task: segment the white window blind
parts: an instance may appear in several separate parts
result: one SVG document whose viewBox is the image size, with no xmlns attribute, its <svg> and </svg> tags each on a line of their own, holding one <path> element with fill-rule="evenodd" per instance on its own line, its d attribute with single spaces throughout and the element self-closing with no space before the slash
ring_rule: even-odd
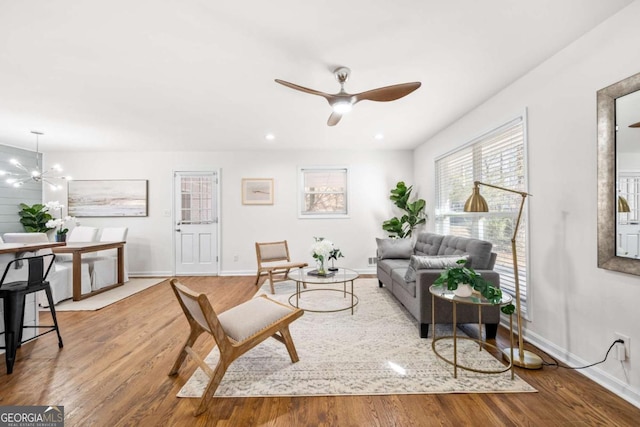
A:
<svg viewBox="0 0 640 427">
<path fill-rule="evenodd" d="M 321 168 L 300 168 L 301 187 L 300 202 L 300 217 L 311 218 L 345 217 L 348 213 L 348 196 L 347 192 L 348 184 L 347 180 L 348 176 L 348 172 L 346 168 L 326 167 Z"/>
<path fill-rule="evenodd" d="M 511 244 L 514 228 L 522 197 L 517 194 L 484 186 L 479 189 L 489 206 L 489 213 L 467 213 L 463 211 L 465 202 L 472 192 L 474 180 L 519 191 L 526 191 L 525 117 L 521 116 L 478 138 L 463 147 L 436 160 L 436 232 L 483 239 L 493 243 L 493 252 L 497 253 L 495 270 L 500 273 L 501 288 L 510 295 L 515 295 L 515 287 Z M 522 308 L 522 312 L 526 314 L 527 288 L 527 205 L 525 205 L 517 237 L 517 250 Z"/>
</svg>

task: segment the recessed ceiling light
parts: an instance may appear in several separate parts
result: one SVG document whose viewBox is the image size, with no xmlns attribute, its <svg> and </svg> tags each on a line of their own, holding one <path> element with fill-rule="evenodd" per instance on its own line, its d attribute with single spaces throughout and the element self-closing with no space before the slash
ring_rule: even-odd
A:
<svg viewBox="0 0 640 427">
<path fill-rule="evenodd" d="M 275 135 L 271 133 L 267 133 L 265 136 L 265 139 L 269 141 L 271 141 L 275 139 Z"/>
<path fill-rule="evenodd" d="M 373 137 L 377 140 L 383 140 L 384 138 L 384 134 L 380 133 L 378 133 Z"/>
</svg>

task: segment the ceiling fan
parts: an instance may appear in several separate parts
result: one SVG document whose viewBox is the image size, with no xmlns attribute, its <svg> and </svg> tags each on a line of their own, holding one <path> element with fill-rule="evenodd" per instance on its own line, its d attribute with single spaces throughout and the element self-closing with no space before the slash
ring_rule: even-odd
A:
<svg viewBox="0 0 640 427">
<path fill-rule="evenodd" d="M 403 97 L 409 94 L 417 89 L 421 86 L 420 82 L 405 83 L 378 88 L 356 94 L 349 94 L 344 89 L 344 83 L 348 80 L 351 70 L 346 67 L 339 67 L 334 70 L 334 75 L 340 84 L 341 88 L 339 92 L 335 94 L 330 94 L 311 89 L 278 79 L 275 79 L 276 82 L 290 88 L 311 94 L 324 97 L 332 107 L 333 111 L 326 123 L 330 126 L 334 126 L 339 122 L 343 115 L 351 111 L 353 105 L 361 101 L 366 100 L 381 102 L 393 101 Z"/>
</svg>

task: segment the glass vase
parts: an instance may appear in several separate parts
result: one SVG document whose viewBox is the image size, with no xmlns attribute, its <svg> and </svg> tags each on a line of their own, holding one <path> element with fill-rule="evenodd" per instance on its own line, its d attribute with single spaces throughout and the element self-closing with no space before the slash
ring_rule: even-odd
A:
<svg viewBox="0 0 640 427">
<path fill-rule="evenodd" d="M 320 258 L 316 259 L 316 268 L 318 275 L 326 275 L 326 271 L 324 259 L 323 258 Z"/>
</svg>

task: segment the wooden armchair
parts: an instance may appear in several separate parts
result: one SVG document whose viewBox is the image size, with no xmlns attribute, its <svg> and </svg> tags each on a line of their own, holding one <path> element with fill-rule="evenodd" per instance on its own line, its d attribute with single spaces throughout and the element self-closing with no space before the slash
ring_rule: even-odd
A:
<svg viewBox="0 0 640 427">
<path fill-rule="evenodd" d="M 170 283 L 191 328 L 189 336 L 178 356 L 169 374 L 171 376 L 176 375 L 188 353 L 210 379 L 193 416 L 197 416 L 204 412 L 220 383 L 229 365 L 240 356 L 271 336 L 284 344 L 293 363 L 299 360 L 289 329 L 289 324 L 304 314 L 302 310 L 270 299 L 263 295 L 252 299 L 217 315 L 212 308 L 206 294 L 196 294 L 173 278 Z M 220 356 L 217 366 L 212 370 L 192 348 L 196 340 L 204 332 L 211 334 L 219 348 Z"/>
<path fill-rule="evenodd" d="M 255 242 L 258 268 L 255 285 L 258 286 L 261 276 L 265 275 L 269 278 L 271 294 L 275 294 L 274 283 L 287 280 L 287 275 L 291 269 L 307 267 L 308 263 L 295 262 L 291 263 L 287 242 L 285 239 L 284 241 L 261 243 Z"/>
</svg>

